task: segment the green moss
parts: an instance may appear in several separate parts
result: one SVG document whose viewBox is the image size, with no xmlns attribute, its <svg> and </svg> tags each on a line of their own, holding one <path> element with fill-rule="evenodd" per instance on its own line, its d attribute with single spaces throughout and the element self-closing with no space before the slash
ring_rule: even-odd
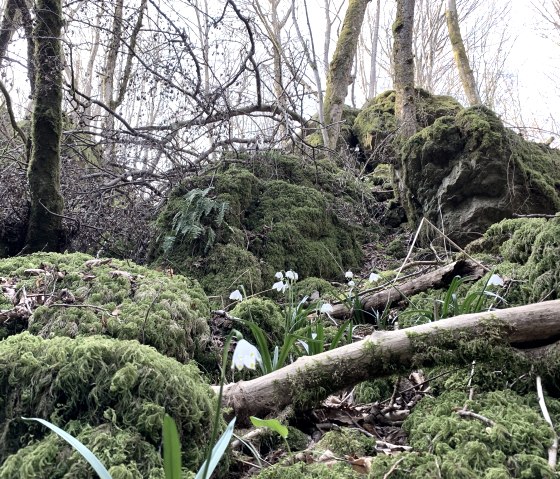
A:
<svg viewBox="0 0 560 479">
<path fill-rule="evenodd" d="M 273 344 L 277 344 L 283 336 L 285 324 L 283 313 L 277 304 L 273 300 L 258 298 L 249 298 L 236 305 L 230 314 L 235 317 L 247 321 L 253 321 L 265 332 Z M 234 327 L 242 332 L 244 336 L 252 342 L 252 335 L 249 328 L 241 323 L 235 323 Z"/>
<path fill-rule="evenodd" d="M 161 355 L 152 348 L 140 345 L 135 341 L 119 341 L 97 336 L 72 338 L 62 337 L 46 340 L 24 333 L 0 342 L 0 387 L 3 393 L 0 403 L 0 425 L 5 435 L 0 447 L 0 463 L 6 461 L 0 472 L 8 476 L 18 464 L 31 463 L 47 471 L 45 478 L 79 477 L 67 471 L 83 471 L 85 466 L 73 453 L 69 446 L 63 445 L 42 426 L 19 420 L 20 416 L 44 418 L 76 435 L 92 447 L 108 467 L 125 465 L 131 471 L 137 470 L 141 473 L 132 477 L 162 477 L 154 472 L 161 468 L 159 453 L 163 416 L 166 411 L 177 421 L 180 436 L 190 444 L 183 448 L 183 462 L 190 469 L 195 469 L 201 462 L 210 433 L 210 421 L 216 404 L 209 387 L 202 380 L 198 370 L 194 364 L 182 365 L 175 360 Z M 69 461 L 60 461 L 60 456 L 69 457 Z M 61 451 L 53 455 L 55 448 Z M 28 447 L 16 452 L 24 445 Z"/>
<path fill-rule="evenodd" d="M 216 232 L 216 245 L 208 255 L 197 255 L 187 249 L 177 249 L 170 255 L 163 255 L 159 246 L 155 246 L 153 255 L 157 264 L 169 264 L 176 270 L 196 277 L 210 294 L 227 297 L 232 289 L 243 283 L 248 292 L 259 292 L 273 283 L 273 276 L 276 271 L 294 269 L 301 277 L 314 276 L 332 279 L 338 276 L 341 268 L 356 267 L 362 259 L 361 243 L 369 231 L 376 232 L 380 229 L 371 212 L 376 202 L 365 186 L 328 159 L 312 161 L 289 155 L 272 153 L 246 161 L 245 165 L 224 163 L 218 171 L 192 179 L 177 189 L 158 221 L 161 238 L 168 234 L 178 204 L 176 199 L 192 188 L 206 188 L 213 185 L 217 200 L 226 201 L 231 205 L 224 222 L 229 226 Z"/>
<path fill-rule="evenodd" d="M 357 479 L 364 476 L 354 472 L 350 466 L 344 463 L 337 463 L 333 465 L 328 465 L 319 463 L 307 464 L 300 462 L 292 465 L 277 464 L 273 466 L 266 468 L 256 476 L 259 479 L 323 479 L 326 477 L 333 479 Z"/>
<path fill-rule="evenodd" d="M 354 391 L 354 396 L 356 403 L 360 404 L 381 401 L 391 397 L 394 389 L 395 379 L 394 377 L 390 378 L 382 378 L 369 381 L 365 381 L 357 385 Z"/>
<path fill-rule="evenodd" d="M 392 90 L 382 93 L 367 103 L 357 116 L 353 126 L 353 130 L 361 146 L 367 151 L 374 151 L 379 148 L 386 153 L 392 152 L 386 141 L 387 137 L 396 131 L 396 121 L 394 112 L 395 104 L 395 92 Z M 444 116 L 455 115 L 463 108 L 453 97 L 432 95 L 421 89 L 416 89 L 416 114 L 419 127 L 423 128 L 434 123 L 437 118 Z"/>
<path fill-rule="evenodd" d="M 395 173 L 400 198 L 410 220 L 417 224 L 423 216 L 436 224 L 444 223 L 448 236 L 462 246 L 477 238 L 492 224 L 514 214 L 533 213 L 552 213 L 560 209 L 560 152 L 525 140 L 506 128 L 496 114 L 482 105 L 461 110 L 455 115 L 441 117 L 419 132 L 402 145 Z"/>
<path fill-rule="evenodd" d="M 44 298 L 29 319 L 28 331 L 47 339 L 57 336 L 79 336 L 101 334 L 120 339 L 134 339 L 154 347 L 163 354 L 174 357 L 182 361 L 195 357 L 204 348 L 209 337 L 208 319 L 210 312 L 208 300 L 198 283 L 180 275 L 169 276 L 132 263 L 106 259 L 106 263 L 88 267 L 87 261 L 94 260 L 90 256 L 78 253 L 70 254 L 38 253 L 33 255 L 0 260 L 0 276 L 14 278 L 17 289 L 25 287 L 27 294 L 45 294 Z M 18 331 L 5 324 L 0 330 L 3 337 Z M 38 275 L 26 273 L 27 269 L 41 269 L 45 272 Z"/>
<path fill-rule="evenodd" d="M 474 401 L 468 401 L 466 393 L 453 391 L 444 393 L 438 398 L 426 397 L 417 405 L 402 427 L 409 433 L 409 441 L 415 453 L 376 458 L 373 462 L 370 477 L 382 477 L 399 459 L 400 461 L 391 477 L 404 478 L 439 477 L 448 478 L 463 477 L 467 478 L 532 477 L 558 477 L 549 467 L 546 460 L 547 450 L 552 440 L 552 432 L 540 414 L 536 403 L 509 391 L 490 392 L 478 395 Z M 466 404 L 469 410 L 495 422 L 492 427 L 478 419 L 460 417 L 456 412 Z M 439 476 L 434 476 L 434 472 L 439 470 Z"/>
<path fill-rule="evenodd" d="M 264 289 L 262 266 L 257 257 L 246 249 L 230 244 L 220 245 L 215 247 L 209 256 L 201 260 L 191 271 L 200 278 L 201 283 L 205 290 L 227 299 L 230 293 L 242 284 L 248 294 L 258 293 Z"/>
<path fill-rule="evenodd" d="M 367 436 L 358 430 L 343 428 L 338 430 L 329 431 L 322 437 L 314 448 L 315 451 L 331 451 L 336 457 L 342 457 L 346 455 L 363 456 L 370 456 L 375 454 L 376 443 L 375 439 Z"/>
<path fill-rule="evenodd" d="M 557 266 L 560 261 L 560 218 L 546 219 L 538 218 L 507 219 L 490 227 L 481 240 L 471 247 L 471 251 L 487 250 L 499 256 L 505 261 L 497 262 L 496 271 L 504 271 L 505 276 L 515 280 L 511 288 L 513 291 L 505 298 L 514 305 L 540 301 L 544 299 L 557 299 L 560 288 L 560 272 Z"/>
<path fill-rule="evenodd" d="M 338 290 L 327 281 L 321 278 L 313 277 L 308 277 L 299 281 L 292 286 L 295 297 L 300 298 L 313 295 L 315 293 L 319 293 L 320 300 L 327 301 L 338 298 Z"/>
</svg>

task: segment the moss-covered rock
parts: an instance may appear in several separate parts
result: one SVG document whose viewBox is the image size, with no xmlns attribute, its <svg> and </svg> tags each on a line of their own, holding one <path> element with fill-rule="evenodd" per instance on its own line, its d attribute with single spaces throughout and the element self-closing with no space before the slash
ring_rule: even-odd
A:
<svg viewBox="0 0 560 479">
<path fill-rule="evenodd" d="M 244 164 L 224 163 L 219 170 L 189 180 L 175 191 L 158 221 L 161 238 L 168 235 L 181 200 L 190 189 L 214 186 L 215 201 L 228 201 L 229 207 L 223 225 L 216 233 L 215 245 L 206 255 L 194 254 L 192 246 L 186 247 L 179 242 L 172 250 L 164 254 L 160 243 L 154 247 L 153 259 L 160 264 L 169 264 L 178 271 L 187 272 L 200 280 L 205 289 L 213 295 L 227 297 L 230 291 L 243 284 L 248 292 L 258 292 L 272 285 L 274 273 L 278 271 L 296 270 L 301 277 L 318 276 L 329 280 L 338 276 L 341 268 L 357 267 L 362 257 L 360 243 L 368 235 L 380 230 L 371 209 L 377 203 L 366 187 L 327 158 L 313 162 L 293 156 L 271 153 L 260 157 L 246 160 Z"/>
<path fill-rule="evenodd" d="M 424 215 L 435 224 L 443 224 L 447 235 L 462 246 L 479 237 L 490 225 L 516 213 L 553 213 L 560 209 L 560 152 L 525 140 L 505 127 L 497 116 L 487 108 L 480 106 L 461 110 L 457 115 L 440 117 L 431 125 L 421 130 L 402 146 L 400 161 L 394 166 L 400 198 L 409 219 L 416 225 Z"/>
<path fill-rule="evenodd" d="M 194 471 L 201 463 L 210 434 L 211 416 L 216 404 L 209 386 L 204 383 L 196 366 L 192 363 L 184 365 L 134 341 L 116 340 L 98 336 L 72 338 L 62 337 L 46 340 L 23 332 L 0 342 L 0 426 L 4 437 L 0 445 L 0 477 L 13 478 L 47 477 L 51 478 L 90 477 L 90 467 L 64 442 L 59 440 L 41 425 L 21 420 L 21 416 L 44 418 L 75 435 L 95 451 L 107 468 L 113 468 L 116 477 L 145 478 L 163 478 L 162 463 L 159 452 L 164 412 L 176 419 L 180 436 L 189 446 L 183 448 L 183 465 Z"/>
<path fill-rule="evenodd" d="M 362 109 L 354 121 L 353 130 L 362 149 L 367 152 L 376 156 L 377 160 L 373 162 L 373 166 L 380 162 L 392 162 L 396 156 L 392 144 L 391 137 L 396 132 L 397 126 L 395 114 L 395 90 L 388 90 L 369 101 Z M 456 114 L 463 108 L 453 97 L 433 95 L 421 89 L 416 89 L 416 116 L 419 127 L 424 128 L 434 123 L 437 118 Z"/>
<path fill-rule="evenodd" d="M 182 361 L 196 357 L 204 348 L 209 338 L 208 320 L 210 311 L 208 299 L 198 283 L 183 276 L 166 274 L 127 262 L 108 259 L 96 260 L 90 256 L 78 253 L 70 254 L 38 253 L 32 255 L 0 260 L 0 276 L 6 279 L 12 289 L 26 292 L 32 312 L 28 322 L 24 319 L 4 322 L 0 327 L 0 335 L 4 337 L 27 329 L 32 333 L 45 338 L 60 336 L 74 337 L 100 334 L 119 339 L 134 339 L 156 348 L 159 352 Z M 10 298 L 3 293 L 0 297 L 0 310 L 10 310 L 22 297 Z"/>
<path fill-rule="evenodd" d="M 257 324 L 266 334 L 273 344 L 278 344 L 284 333 L 285 326 L 285 322 L 283 314 L 279 306 L 273 301 L 269 299 L 257 298 L 250 298 L 237 304 L 230 314 L 235 317 L 245 321 L 251 321 Z M 250 328 L 242 323 L 233 325 L 242 332 L 245 337 L 252 338 Z"/>
<path fill-rule="evenodd" d="M 370 477 L 381 477 L 391 469 L 392 477 L 405 479 L 430 477 L 455 478 L 499 478 L 503 477 L 528 478 L 551 478 L 560 477 L 548 465 L 546 458 L 548 448 L 552 442 L 552 431 L 539 413 L 537 404 L 508 390 L 480 394 L 474 401 L 468 401 L 466 393 L 460 392 L 447 392 L 436 398 L 425 397 L 416 407 L 403 426 L 409 434 L 409 441 L 415 453 L 404 453 L 394 456 L 381 456 L 373 460 Z M 490 421 L 492 425 L 479 418 L 462 418 L 456 413 L 466 405 L 469 410 Z M 391 468 L 399 460 L 398 467 Z"/>
<path fill-rule="evenodd" d="M 537 218 L 525 218 L 504 220 L 491 226 L 481 239 L 469 245 L 469 251 L 474 252 L 484 251 L 500 256 L 494 269 L 505 277 L 515 280 L 510 284 L 507 299 L 512 304 L 516 305 L 541 301 L 545 299 L 558 299 L 560 288 L 560 270 L 558 266 L 560 262 L 560 216 L 551 219 Z"/>
</svg>

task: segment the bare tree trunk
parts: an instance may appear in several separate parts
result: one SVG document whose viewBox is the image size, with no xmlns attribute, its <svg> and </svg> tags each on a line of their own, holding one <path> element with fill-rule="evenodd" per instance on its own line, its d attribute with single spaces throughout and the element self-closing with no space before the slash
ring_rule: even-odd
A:
<svg viewBox="0 0 560 479">
<path fill-rule="evenodd" d="M 448 8 L 446 12 L 447 25 L 455 62 L 458 70 L 460 79 L 467 98 L 471 106 L 482 104 L 481 101 L 472 69 L 471 69 L 469 61 L 461 34 L 456 4 L 455 0 L 448 0 Z"/>
<path fill-rule="evenodd" d="M 364 312 L 382 311 L 386 308 L 415 294 L 432 289 L 438 289 L 449 285 L 455 276 L 471 277 L 475 280 L 481 278 L 485 273 L 484 268 L 480 265 L 471 260 L 464 259 L 448 264 L 402 284 L 393 284 L 381 291 L 374 293 L 360 296 L 360 301 Z M 351 312 L 344 303 L 334 305 L 331 315 L 336 318 L 340 318 L 347 317 Z"/>
<path fill-rule="evenodd" d="M 375 16 L 372 35 L 371 55 L 371 59 L 369 75 L 368 98 L 369 99 L 375 98 L 377 87 L 377 56 L 379 39 L 380 17 L 381 12 L 380 7 L 380 1 L 382 0 L 377 0 Z"/>
<path fill-rule="evenodd" d="M 397 0 L 397 9 L 395 21 L 393 25 L 394 45 L 393 51 L 395 70 L 394 84 L 395 94 L 395 112 L 399 126 L 400 136 L 407 139 L 417 131 L 415 101 L 414 78 L 414 58 L 412 46 L 415 0 Z"/>
<path fill-rule="evenodd" d="M 34 35 L 35 45 L 34 61 L 36 74 L 33 101 L 32 128 L 32 155 L 27 174 L 30 188 L 31 202 L 26 244 L 29 252 L 44 250 L 58 250 L 61 242 L 63 199 L 60 192 L 60 145 L 62 133 L 62 76 L 61 47 L 62 11 L 61 0 L 37 0 Z"/>
<path fill-rule="evenodd" d="M 236 416 L 263 415 L 280 410 L 290 404 L 308 407 L 323 399 L 332 393 L 370 378 L 385 376 L 409 368 L 416 353 L 423 352 L 426 344 L 437 344 L 442 341 L 451 342 L 454 333 L 463 341 L 496 334 L 497 329 L 503 342 L 520 346 L 524 344 L 554 342 L 560 334 L 560 299 L 496 311 L 462 315 L 406 329 L 386 332 L 377 332 L 361 341 L 313 356 L 303 356 L 292 364 L 267 375 L 248 381 L 241 381 L 225 386 L 223 393 L 224 406 L 233 407 Z M 466 358 L 457 356 L 456 361 L 472 360 L 477 358 Z"/>
<path fill-rule="evenodd" d="M 345 99 L 348 93 L 348 87 L 352 80 L 352 69 L 362 25 L 367 5 L 370 0 L 350 0 L 346 12 L 341 31 L 333 57 L 330 63 L 327 78 L 324 106 L 324 114 L 326 125 L 330 126 L 329 137 L 329 147 L 335 150 L 340 132 L 340 125 Z"/>
</svg>

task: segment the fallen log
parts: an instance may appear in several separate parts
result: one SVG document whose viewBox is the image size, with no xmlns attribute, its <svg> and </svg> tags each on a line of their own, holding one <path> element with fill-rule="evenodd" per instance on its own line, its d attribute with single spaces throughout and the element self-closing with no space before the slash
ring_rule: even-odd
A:
<svg viewBox="0 0 560 479">
<path fill-rule="evenodd" d="M 441 288 L 449 285 L 455 276 L 471 276 L 475 280 L 480 279 L 486 272 L 483 266 L 471 260 L 466 259 L 462 259 L 449 264 L 399 285 L 389 285 L 388 289 L 372 294 L 368 294 L 361 296 L 361 302 L 364 311 L 368 312 L 377 311 L 381 311 L 395 303 L 413 295 L 427 290 L 433 288 Z M 350 315 L 350 310 L 344 303 L 333 305 L 333 311 L 331 315 L 336 318 L 342 318 Z"/>
<path fill-rule="evenodd" d="M 262 416 L 274 411 L 278 411 L 290 404 L 312 404 L 343 388 L 354 385 L 367 379 L 385 376 L 410 366 L 413 358 L 427 344 L 440 344 L 445 340 L 447 345 L 459 337 L 462 342 L 489 336 L 514 346 L 553 343 L 560 335 L 560 299 L 507 309 L 462 315 L 402 330 L 377 332 L 358 342 L 313 356 L 303 356 L 293 363 L 272 373 L 249 381 L 242 381 L 226 385 L 223 391 L 223 405 L 232 408 L 238 416 L 258 415 Z"/>
</svg>

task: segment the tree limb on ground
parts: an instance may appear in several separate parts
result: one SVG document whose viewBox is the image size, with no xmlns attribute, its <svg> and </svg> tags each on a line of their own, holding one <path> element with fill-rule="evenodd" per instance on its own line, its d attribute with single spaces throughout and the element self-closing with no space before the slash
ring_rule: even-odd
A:
<svg viewBox="0 0 560 479">
<path fill-rule="evenodd" d="M 534 345 L 536 341 L 541 345 L 554 342 L 560 335 L 560 299 L 496 311 L 462 315 L 402 330 L 378 332 L 358 342 L 313 356 L 303 356 L 292 364 L 267 375 L 248 381 L 241 381 L 224 386 L 223 394 L 224 405 L 232 408 L 237 416 L 244 417 L 251 415 L 263 416 L 274 411 L 278 411 L 289 404 L 308 405 L 326 398 L 330 394 L 368 379 L 385 376 L 411 366 L 414 357 L 426 344 L 435 345 L 443 341 L 455 343 L 473 340 L 496 334 L 499 328 L 498 340 L 516 347 Z"/>
<path fill-rule="evenodd" d="M 372 311 L 381 310 L 413 295 L 432 288 L 441 288 L 449 285 L 455 276 L 470 276 L 475 280 L 481 278 L 485 273 L 484 268 L 479 264 L 471 260 L 464 259 L 454 262 L 399 285 L 391 285 L 384 290 L 373 294 L 368 294 L 361 297 L 362 306 L 364 311 Z M 346 305 L 342 303 L 333 306 L 333 311 L 330 315 L 336 318 L 342 318 L 349 315 L 350 311 Z"/>
</svg>

